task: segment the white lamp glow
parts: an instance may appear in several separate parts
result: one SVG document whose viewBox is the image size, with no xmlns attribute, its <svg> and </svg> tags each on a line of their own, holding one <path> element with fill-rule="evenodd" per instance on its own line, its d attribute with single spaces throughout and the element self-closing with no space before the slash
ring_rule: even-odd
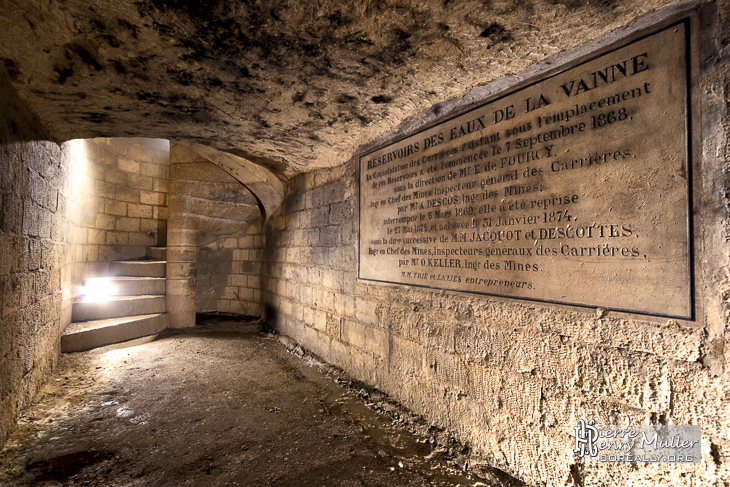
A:
<svg viewBox="0 0 730 487">
<path fill-rule="evenodd" d="M 80 293 L 83 302 L 107 302 L 112 296 L 116 295 L 116 286 L 113 285 L 110 279 L 106 278 L 96 278 L 92 279 L 87 279 L 82 287 L 81 286 Z"/>
</svg>

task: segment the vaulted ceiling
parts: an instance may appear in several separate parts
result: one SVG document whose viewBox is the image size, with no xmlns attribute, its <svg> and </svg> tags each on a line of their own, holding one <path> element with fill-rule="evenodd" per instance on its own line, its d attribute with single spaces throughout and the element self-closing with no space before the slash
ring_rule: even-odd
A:
<svg viewBox="0 0 730 487">
<path fill-rule="evenodd" d="M 345 162 L 359 146 L 373 141 L 425 110 L 439 111 L 438 103 L 467 94 L 470 89 L 519 72 L 535 62 L 602 35 L 665 4 L 667 0 L 536 0 L 514 1 L 486 0 L 229 0 L 123 0 L 0 0 L 0 57 L 13 87 L 55 140 L 97 137 L 157 137 L 201 144 L 223 150 L 269 168 L 282 179 L 316 168 L 334 166 Z"/>
</svg>

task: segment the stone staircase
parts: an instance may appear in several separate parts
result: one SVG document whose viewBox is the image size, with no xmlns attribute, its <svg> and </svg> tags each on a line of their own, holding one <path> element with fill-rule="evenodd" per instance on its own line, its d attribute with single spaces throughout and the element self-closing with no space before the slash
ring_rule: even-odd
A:
<svg viewBox="0 0 730 487">
<path fill-rule="evenodd" d="M 165 301 L 166 279 L 166 249 L 161 247 L 152 247 L 147 250 L 147 259 L 141 260 L 115 261 L 110 264 L 110 279 L 116 290 L 115 295 L 103 302 L 86 301 L 79 299 L 72 304 L 72 322 L 64 332 L 61 338 L 61 352 L 71 352 L 82 351 L 156 334 L 168 327 L 168 318 Z"/>
</svg>

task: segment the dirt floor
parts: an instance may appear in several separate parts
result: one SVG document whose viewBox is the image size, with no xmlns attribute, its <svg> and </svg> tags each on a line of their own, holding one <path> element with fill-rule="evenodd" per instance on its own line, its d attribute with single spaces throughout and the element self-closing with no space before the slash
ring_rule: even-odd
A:
<svg viewBox="0 0 730 487">
<path fill-rule="evenodd" d="M 452 486 L 497 485 L 459 469 L 447 450 L 429 438 L 415 436 L 387 416 L 368 407 L 359 396 L 372 398 L 325 366 L 292 354 L 276 337 L 258 332 L 256 324 L 209 318 L 197 327 L 86 352 L 62 355 L 59 368 L 34 404 L 25 410 L 17 429 L 0 455 L 0 484 L 11 486 L 89 485 L 94 486 L 219 486 L 227 485 L 366 486 L 417 485 Z"/>
</svg>

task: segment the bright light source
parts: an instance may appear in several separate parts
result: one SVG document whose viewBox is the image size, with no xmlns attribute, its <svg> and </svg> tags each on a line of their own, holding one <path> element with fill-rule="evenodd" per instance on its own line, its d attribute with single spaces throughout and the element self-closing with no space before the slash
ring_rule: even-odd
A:
<svg viewBox="0 0 730 487">
<path fill-rule="evenodd" d="M 111 297 L 116 295 L 116 286 L 114 286 L 109 278 L 95 278 L 91 279 L 87 279 L 79 292 L 83 302 L 107 302 Z"/>
</svg>

